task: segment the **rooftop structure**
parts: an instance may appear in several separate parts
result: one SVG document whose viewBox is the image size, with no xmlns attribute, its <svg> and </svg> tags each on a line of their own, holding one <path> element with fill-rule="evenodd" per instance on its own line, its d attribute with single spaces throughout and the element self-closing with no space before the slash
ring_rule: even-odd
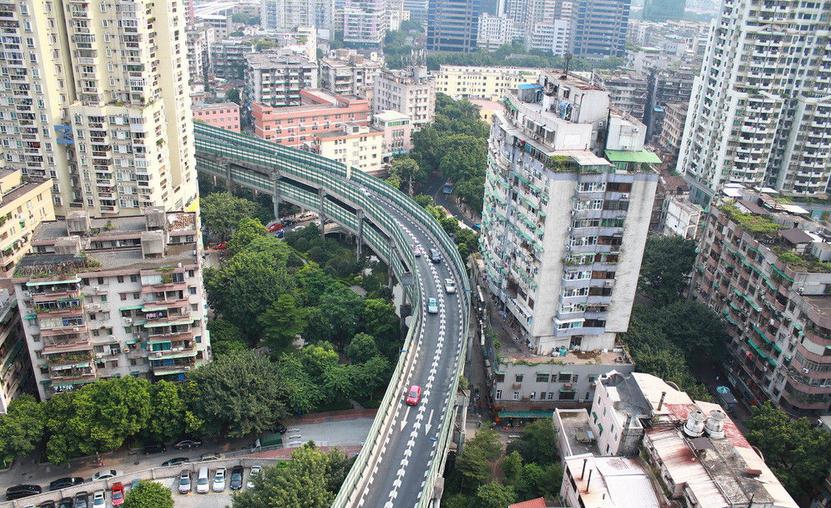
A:
<svg viewBox="0 0 831 508">
<path fill-rule="evenodd" d="M 576 456 L 565 459 L 563 479 L 560 495 L 571 508 L 604 508 L 612 506 L 647 508 L 658 508 L 662 506 L 651 480 L 648 468 L 639 460 L 621 457 Z"/>
<path fill-rule="evenodd" d="M 592 493 L 587 477 L 588 468 L 599 460 L 609 466 L 608 460 L 633 457 L 633 466 L 639 465 L 642 456 L 649 464 L 639 468 L 648 474 L 644 479 L 637 472 L 629 482 L 631 491 L 609 493 L 613 506 L 665 506 L 678 500 L 689 506 L 720 508 L 757 505 L 781 508 L 794 508 L 796 504 L 732 421 L 717 404 L 694 400 L 671 384 L 649 374 L 611 372 L 599 379 L 590 414 L 578 415 L 576 411 L 557 410 L 555 418 L 567 471 L 563 481 L 563 493 Z M 631 504 L 631 495 L 643 495 L 649 491 L 657 499 Z M 584 506 L 608 506 L 591 504 L 581 495 Z M 662 484 L 660 489 L 650 486 L 656 482 Z M 604 476 L 602 469 L 597 472 Z"/>
<path fill-rule="evenodd" d="M 144 215 L 102 219 L 90 218 L 85 212 L 74 212 L 64 221 L 44 221 L 35 231 L 32 241 L 32 253 L 23 257 L 16 268 L 13 281 L 40 396 L 45 399 L 55 393 L 73 389 L 101 377 L 134 375 L 162 379 L 180 379 L 186 371 L 210 360 L 210 342 L 206 326 L 206 311 L 202 282 L 200 248 L 196 213 L 165 211 L 159 208 L 148 208 Z"/>
<path fill-rule="evenodd" d="M 354 50 L 344 49 L 338 49 L 330 52 L 328 56 L 320 60 L 319 66 L 320 80 L 320 87 L 338 95 L 352 95 L 362 97 L 368 97 L 371 93 L 375 76 L 383 69 L 384 65 L 383 57 L 374 52 L 368 57 L 361 54 Z"/>
<path fill-rule="evenodd" d="M 301 105 L 286 107 L 272 107 L 257 103 L 252 104 L 252 112 L 255 136 L 287 146 L 297 147 L 313 143 L 316 136 L 330 132 L 337 132 L 343 129 L 345 125 L 369 126 L 369 100 L 359 98 L 333 95 L 326 90 L 304 89 L 299 92 Z"/>
</svg>

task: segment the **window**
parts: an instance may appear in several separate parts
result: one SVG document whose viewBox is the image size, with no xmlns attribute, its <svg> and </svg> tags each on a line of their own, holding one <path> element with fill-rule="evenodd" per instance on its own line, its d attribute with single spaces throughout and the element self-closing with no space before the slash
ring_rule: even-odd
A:
<svg viewBox="0 0 831 508">
<path fill-rule="evenodd" d="M 545 373 L 537 373 L 536 376 L 536 382 L 541 383 L 548 383 L 549 381 L 549 374 Z"/>
<path fill-rule="evenodd" d="M 496 377 L 495 375 L 496 382 L 504 382 L 505 378 L 504 374 L 496 374 Z"/>
<path fill-rule="evenodd" d="M 191 295 L 196 295 L 197 293 L 197 288 L 195 287 L 190 287 L 188 288 L 190 296 Z"/>
<path fill-rule="evenodd" d="M 123 283 L 124 281 L 124 277 L 122 276 L 117 276 L 117 282 L 119 283 Z"/>
<path fill-rule="evenodd" d="M 575 398 L 575 392 L 573 391 L 560 391 L 559 396 L 559 400 L 574 400 Z"/>
<path fill-rule="evenodd" d="M 496 390 L 496 394 L 495 396 L 496 400 L 501 400 L 502 398 L 502 390 Z"/>
<path fill-rule="evenodd" d="M 546 398 L 546 392 L 542 391 L 541 393 L 540 391 L 540 400 L 545 400 Z"/>
<path fill-rule="evenodd" d="M 137 282 L 138 280 L 138 276 L 136 275 L 131 275 L 130 277 L 130 281 L 133 282 Z"/>
<path fill-rule="evenodd" d="M 548 392 L 547 397 L 548 400 L 553 400 L 555 392 Z"/>
<path fill-rule="evenodd" d="M 513 394 L 513 400 L 519 400 L 519 393 L 518 391 L 514 391 Z"/>
<path fill-rule="evenodd" d="M 107 301 L 107 295 L 102 295 L 100 298 L 101 303 L 106 303 Z"/>
<path fill-rule="evenodd" d="M 119 296 L 121 301 L 126 301 L 127 297 L 127 294 L 125 293 L 120 293 Z"/>
<path fill-rule="evenodd" d="M 522 374 L 518 374 L 516 375 L 515 376 L 515 382 L 520 383 L 523 381 L 524 375 Z"/>
<path fill-rule="evenodd" d="M 558 378 L 558 382 L 563 383 L 563 382 L 567 383 L 572 381 L 572 377 L 571 373 L 567 373 L 563 372 L 565 373 L 559 373 Z"/>
</svg>

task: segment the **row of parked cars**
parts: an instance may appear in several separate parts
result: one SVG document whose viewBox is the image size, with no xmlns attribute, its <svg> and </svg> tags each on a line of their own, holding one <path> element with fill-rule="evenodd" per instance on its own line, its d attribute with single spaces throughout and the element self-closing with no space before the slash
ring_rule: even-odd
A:
<svg viewBox="0 0 831 508">
<path fill-rule="evenodd" d="M 46 501 L 39 504 L 36 508 L 102 508 L 106 506 L 106 494 L 104 490 L 98 490 L 90 494 L 86 491 L 78 492 L 72 497 L 65 497 L 56 503 L 55 501 Z M 7 489 L 6 496 L 9 501 L 41 493 L 41 486 L 33 485 L 11 487 Z M 117 482 L 112 485 L 110 496 L 112 507 L 120 506 L 124 503 L 125 489 L 123 483 Z M 64 478 L 51 483 L 49 490 L 56 490 L 83 483 L 83 478 Z M 63 482 L 64 486 L 51 488 L 57 482 Z M 32 504 L 31 508 L 35 508 Z"/>
<path fill-rule="evenodd" d="M 211 481 L 210 470 L 206 465 L 199 468 L 195 483 L 195 493 L 205 494 L 211 491 L 216 492 L 223 492 L 226 488 L 226 484 L 232 490 L 240 490 L 243 486 L 244 466 L 235 466 L 231 469 L 229 477 L 226 468 L 220 467 L 214 470 L 213 478 Z M 191 470 L 184 470 L 179 474 L 178 485 L 178 490 L 180 494 L 190 494 L 194 489 L 194 483 Z M 261 472 L 261 465 L 253 465 L 249 474 L 248 480 L 245 486 L 252 489 L 254 480 Z"/>
</svg>

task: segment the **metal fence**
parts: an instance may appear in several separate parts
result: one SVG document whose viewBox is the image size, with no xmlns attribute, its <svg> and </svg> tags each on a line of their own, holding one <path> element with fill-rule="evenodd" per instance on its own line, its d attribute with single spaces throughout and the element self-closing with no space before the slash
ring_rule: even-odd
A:
<svg viewBox="0 0 831 508">
<path fill-rule="evenodd" d="M 203 124 L 194 124 L 198 171 L 221 178 L 230 178 L 233 183 L 270 194 L 278 192 L 280 199 L 320 212 L 356 233 L 358 220 L 340 207 L 334 206 L 305 188 L 288 184 L 288 179 L 334 196 L 363 213 L 365 220 L 373 224 L 386 235 L 387 241 L 370 228 L 363 228 L 364 240 L 377 255 L 386 260 L 399 281 L 403 281 L 416 264 L 409 240 L 377 197 L 406 213 L 437 242 L 461 284 L 463 331 L 467 333 L 469 322 L 470 288 L 465 265 L 453 241 L 430 214 L 405 194 L 374 177 L 318 155 L 288 148 L 266 141 L 230 132 Z M 421 325 L 421 295 L 412 285 L 404 288 L 412 304 L 414 320 L 405 339 L 403 349 L 407 352 L 400 356 L 378 412 L 362 449 L 342 486 L 333 507 L 354 506 L 377 460 L 382 441 L 388 434 L 399 396 L 404 391 L 405 374 L 412 366 L 415 348 L 413 342 Z M 435 457 L 421 497 L 421 507 L 429 503 L 435 479 L 443 463 L 456 411 L 447 410 L 443 419 L 438 446 L 439 456 Z M 462 346 L 457 371 L 452 382 L 452 394 L 457 391 L 459 375 L 466 349 L 466 336 L 461 336 Z"/>
</svg>

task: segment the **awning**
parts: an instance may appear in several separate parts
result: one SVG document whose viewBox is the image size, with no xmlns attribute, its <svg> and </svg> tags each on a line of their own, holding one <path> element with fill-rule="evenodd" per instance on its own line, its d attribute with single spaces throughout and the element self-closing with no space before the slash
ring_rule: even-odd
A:
<svg viewBox="0 0 831 508">
<path fill-rule="evenodd" d="M 502 410 L 498 414 L 499 418 L 552 418 L 553 414 L 553 410 Z"/>
<path fill-rule="evenodd" d="M 134 305 L 130 306 L 122 307 L 119 308 L 119 311 L 124 311 L 139 310 L 143 309 L 141 304 L 138 305 Z"/>
<path fill-rule="evenodd" d="M 73 279 L 64 280 L 56 281 L 52 280 L 46 281 L 39 281 L 27 282 L 26 285 L 28 287 L 40 286 L 49 285 L 54 285 L 76 283 L 80 283 L 82 279 L 78 278 Z"/>
<path fill-rule="evenodd" d="M 150 328 L 168 326 L 172 326 L 189 325 L 193 323 L 194 319 L 189 319 L 185 320 L 176 321 L 168 322 L 145 322 L 144 325 L 145 328 Z"/>
</svg>

